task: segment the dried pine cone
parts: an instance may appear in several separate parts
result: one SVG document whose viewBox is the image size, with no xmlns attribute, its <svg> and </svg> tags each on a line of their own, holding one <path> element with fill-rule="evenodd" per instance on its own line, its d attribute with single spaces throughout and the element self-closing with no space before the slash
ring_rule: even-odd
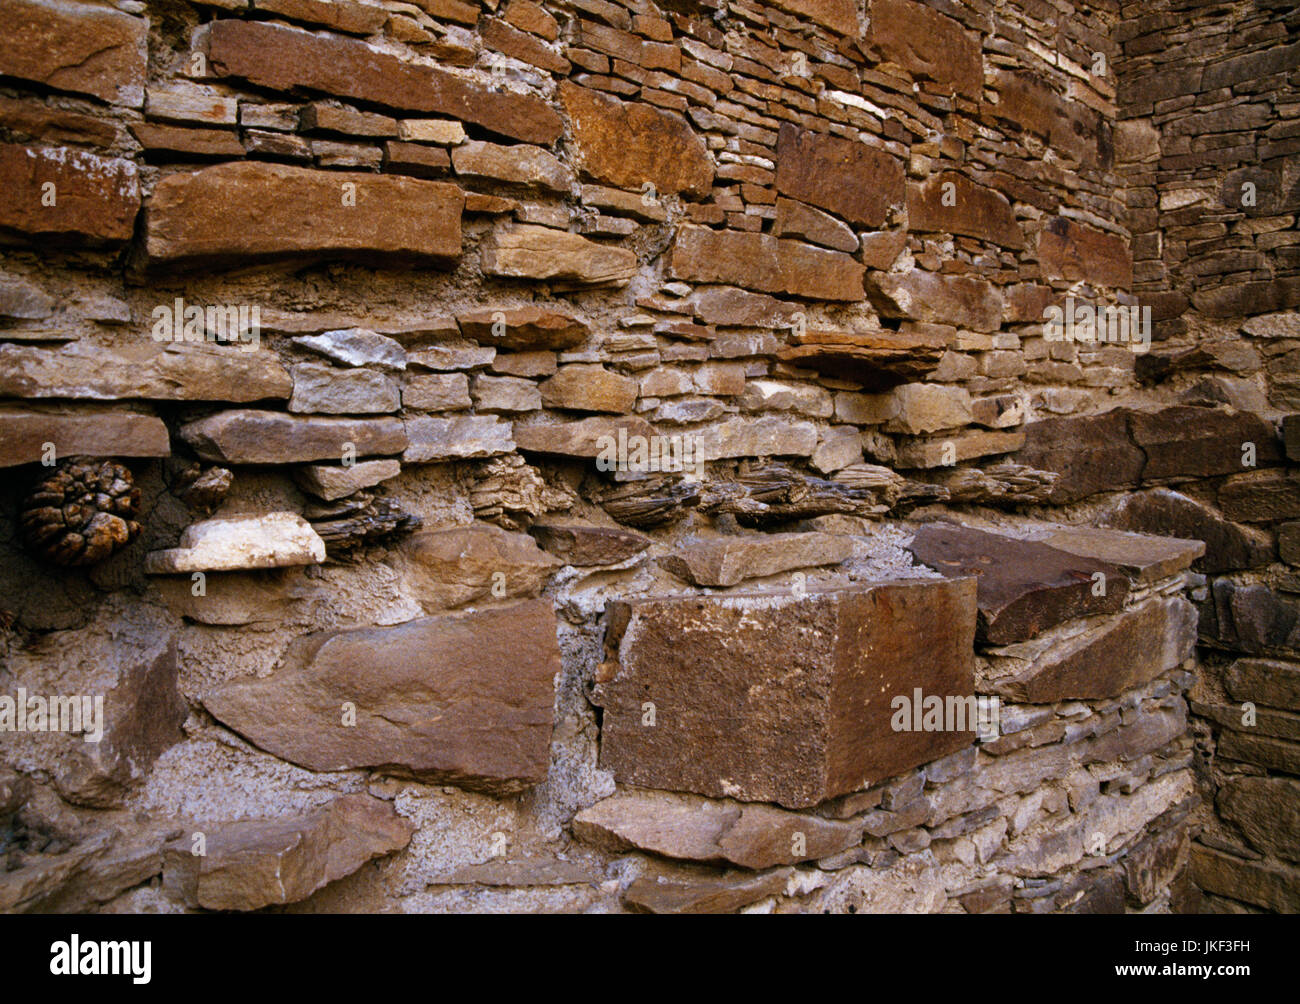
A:
<svg viewBox="0 0 1300 1004">
<path fill-rule="evenodd" d="M 130 542 L 140 533 L 140 526 L 133 518 L 139 510 L 140 494 L 128 469 L 115 461 L 86 457 L 72 457 L 61 462 L 55 472 L 39 483 L 23 503 L 19 515 L 19 525 L 25 543 L 32 552 L 58 565 L 81 566 L 99 563 Z"/>
</svg>

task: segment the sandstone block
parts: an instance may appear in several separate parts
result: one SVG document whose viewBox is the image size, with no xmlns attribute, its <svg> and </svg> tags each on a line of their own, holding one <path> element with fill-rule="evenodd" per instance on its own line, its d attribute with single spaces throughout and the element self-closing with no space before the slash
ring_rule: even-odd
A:
<svg viewBox="0 0 1300 1004">
<path fill-rule="evenodd" d="M 168 427 L 155 416 L 132 411 L 113 409 L 72 409 L 65 406 L 0 406 L 0 468 L 38 462 L 47 456 L 46 444 L 53 444 L 56 459 L 81 454 L 100 457 L 163 457 L 171 455 Z"/>
<path fill-rule="evenodd" d="M 476 523 L 466 527 L 420 531 L 406 538 L 400 548 L 406 584 L 427 612 L 447 610 L 480 600 L 509 597 L 531 597 L 539 594 L 551 573 L 562 563 L 540 549 L 529 534 L 509 532 L 491 524 Z"/>
<path fill-rule="evenodd" d="M 726 536 L 714 539 L 686 539 L 674 552 L 659 559 L 659 564 L 679 578 L 698 586 L 719 587 L 734 586 L 744 579 L 763 577 L 798 568 L 839 564 L 853 554 L 853 541 L 845 536 L 813 532 Z"/>
<path fill-rule="evenodd" d="M 451 259 L 460 254 L 463 193 L 453 185 L 399 176 L 315 170 L 273 163 L 242 162 L 167 175 L 157 184 L 147 209 L 146 251 L 152 261 L 241 261 L 249 259 L 322 255 L 373 255 Z M 249 22 L 244 27 L 273 27 Z"/>
<path fill-rule="evenodd" d="M 0 42 L 0 74 L 41 84 L 57 90 L 89 95 L 108 103 L 138 108 L 143 104 L 147 67 L 147 47 L 148 21 L 105 6 L 55 0 L 10 0 L 6 5 L 6 30 Z"/>
<path fill-rule="evenodd" d="M 7 196 L 0 204 L 0 228 L 30 236 L 118 243 L 131 239 L 140 203 L 139 180 L 135 163 L 124 159 L 109 158 L 66 147 L 36 147 L 17 144 L 0 144 L 0 184 Z"/>
<path fill-rule="evenodd" d="M 343 795 L 306 816 L 281 819 L 249 820 L 226 824 L 207 834 L 205 855 L 193 855 L 188 836 L 167 845 L 164 857 L 164 889 L 191 906 L 214 910 L 255 910 L 267 906 L 301 901 L 329 883 L 354 872 L 371 859 L 406 847 L 416 826 L 398 815 L 392 804 L 366 794 Z"/>
<path fill-rule="evenodd" d="M 240 680 L 224 684 L 205 696 L 202 702 L 217 719 L 272 754 L 313 770 L 330 771 L 369 767 L 394 775 L 506 795 L 542 782 L 547 773 L 554 701 L 553 681 L 561 666 L 551 602 L 537 599 L 501 609 L 417 619 L 396 626 L 322 632 L 293 641 L 281 667 L 269 678 Z M 343 726 L 340 710 L 347 701 L 356 707 L 355 725 Z"/>
<path fill-rule="evenodd" d="M 866 144 L 827 134 L 801 130 L 786 122 L 778 133 L 776 185 L 779 192 L 799 201 L 825 209 L 849 223 L 870 228 L 878 228 L 887 220 L 891 207 L 904 204 L 904 173 L 902 164 L 897 158 Z"/>
<path fill-rule="evenodd" d="M 669 273 L 673 278 L 696 282 L 729 284 L 767 293 L 782 293 L 814 299 L 838 301 L 859 301 L 864 299 L 862 285 L 863 267 L 851 257 L 842 253 L 764 234 L 734 231 L 716 231 L 700 227 L 684 227 L 679 229 L 670 254 Z"/>
<path fill-rule="evenodd" d="M 616 188 L 638 191 L 648 182 L 656 194 L 708 195 L 713 182 L 714 166 L 703 142 L 682 117 L 641 102 L 625 102 L 567 81 L 560 84 L 559 97 L 571 124 L 579 161 L 584 174 Z"/>
<path fill-rule="evenodd" d="M 204 459 L 231 464 L 274 464 L 343 459 L 350 446 L 357 456 L 392 455 L 407 449 L 409 442 L 401 420 L 389 417 L 364 419 L 293 416 L 284 413 L 246 409 L 238 409 L 221 412 L 183 425 L 179 435 Z"/>
<path fill-rule="evenodd" d="M 613 658 L 601 667 L 594 699 L 604 708 L 600 764 L 625 783 L 748 801 L 770 801 L 792 808 L 811 806 L 955 751 L 973 741 L 972 731 L 906 732 L 891 728 L 892 698 L 911 699 L 915 687 L 932 695 L 969 696 L 973 686 L 974 584 L 969 581 L 898 581 L 801 596 L 780 593 L 638 600 L 611 604 L 606 645 Z M 655 726 L 645 726 L 645 701 L 654 704 Z M 910 667 L 905 679 L 897 674 L 901 666 Z"/>
<path fill-rule="evenodd" d="M 485 242 L 482 252 L 483 269 L 487 274 L 513 278 L 566 280 L 593 285 L 624 285 L 635 272 L 637 261 L 635 253 L 626 249 L 598 243 L 574 234 L 541 226 L 521 224 L 508 224 L 495 231 Z"/>
<path fill-rule="evenodd" d="M 489 130 L 528 143 L 549 145 L 561 134 L 561 118 L 540 98 L 506 91 L 488 91 L 450 72 L 428 65 L 410 63 L 361 42 L 263 22 L 223 19 L 209 25 L 199 44 L 206 47 L 209 66 L 214 75 L 241 78 L 258 86 L 280 91 L 310 90 L 409 112 L 440 115 L 477 124 Z"/>
<path fill-rule="evenodd" d="M 1114 613 L 1122 609 L 1129 591 L 1128 577 L 1116 566 L 1091 558 L 1072 555 L 1035 541 L 1020 540 L 952 524 L 933 523 L 920 527 L 909 549 L 919 561 L 946 575 L 977 575 L 980 638 L 992 644 L 1027 640 L 1062 622 L 1078 617 Z"/>
</svg>

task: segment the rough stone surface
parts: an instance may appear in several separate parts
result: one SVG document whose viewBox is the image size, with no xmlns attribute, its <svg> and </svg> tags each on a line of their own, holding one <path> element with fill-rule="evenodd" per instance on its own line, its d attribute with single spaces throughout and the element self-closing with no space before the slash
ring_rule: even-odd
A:
<svg viewBox="0 0 1300 1004">
<path fill-rule="evenodd" d="M 397 814 L 391 803 L 365 794 L 343 795 L 306 816 L 230 823 L 206 835 L 205 854 L 193 855 L 188 835 L 167 846 L 164 857 L 164 886 L 171 895 L 191 905 L 212 910 L 246 911 L 303 900 L 322 887 L 355 871 L 371 859 L 406 847 L 416 826 Z"/>
<path fill-rule="evenodd" d="M 152 574 L 182 573 L 269 568 L 321 563 L 325 557 L 325 543 L 308 523 L 295 513 L 282 512 L 250 517 L 237 517 L 207 520 L 188 526 L 182 534 L 177 548 L 152 552 L 146 557 L 146 570 Z"/>
<path fill-rule="evenodd" d="M 357 456 L 396 454 L 408 448 L 407 435 L 400 420 L 392 418 L 360 419 L 291 416 L 276 412 L 240 409 L 222 412 L 181 426 L 180 435 L 202 458 L 225 463 L 244 464 L 274 464 L 325 460 L 340 461 L 352 446 Z"/>
<path fill-rule="evenodd" d="M 492 598 L 537 596 L 560 562 L 540 549 L 529 534 L 508 532 L 491 524 L 476 523 L 466 527 L 420 531 L 405 539 L 400 546 L 407 584 L 427 613 L 449 609 Z"/>
<path fill-rule="evenodd" d="M 848 537 L 814 532 L 802 532 L 684 540 L 678 550 L 659 559 L 660 565 L 681 579 L 698 586 L 719 587 L 733 586 L 747 578 L 765 577 L 793 569 L 841 563 L 853 554 L 853 543 Z"/>
<path fill-rule="evenodd" d="M 567 81 L 560 85 L 559 97 L 569 119 L 577 146 L 578 160 L 585 175 L 618 188 L 640 191 L 645 183 L 652 185 L 654 193 L 706 195 L 712 186 L 715 169 L 704 144 L 681 117 L 643 103 L 622 101 Z"/>
<path fill-rule="evenodd" d="M 166 457 L 171 451 L 167 426 L 155 416 L 134 411 L 46 406 L 23 407 L 9 405 L 0 408 L 0 468 L 42 461 L 47 455 L 46 443 L 52 444 L 56 457 L 79 455 L 131 457 Z"/>
<path fill-rule="evenodd" d="M 589 326 L 583 321 L 567 312 L 537 305 L 527 307 L 476 311 L 458 315 L 457 321 L 461 331 L 466 337 L 485 345 L 492 345 L 503 351 L 521 352 L 570 349 L 582 344 L 589 334 Z"/>
<path fill-rule="evenodd" d="M 946 276 L 914 270 L 907 273 L 872 274 L 868 277 L 866 291 L 873 304 L 885 317 L 912 319 L 930 323 L 955 325 L 979 331 L 995 331 L 1001 326 L 1002 300 L 996 288 L 981 280 L 958 276 Z"/>
<path fill-rule="evenodd" d="M 215 74 L 244 79 L 255 85 L 279 91 L 312 90 L 406 111 L 437 114 L 478 124 L 487 129 L 529 143 L 548 144 L 557 138 L 562 126 L 558 115 L 539 98 L 502 91 L 488 91 L 437 67 L 406 62 L 359 41 L 325 36 L 273 24 L 227 19 L 212 23 L 205 38 L 209 65 Z"/>
<path fill-rule="evenodd" d="M 280 669 L 269 678 L 234 681 L 212 690 L 202 701 L 214 717 L 270 753 L 314 770 L 331 771 L 370 767 L 393 775 L 499 793 L 518 792 L 543 780 L 547 773 L 553 704 L 553 680 L 560 667 L 551 602 L 540 599 L 501 609 L 413 620 L 398 626 L 323 632 L 293 641 Z M 342 725 L 344 703 L 355 705 L 355 725 Z"/>
<path fill-rule="evenodd" d="M 788 812 L 768 806 L 709 801 L 699 798 L 648 792 L 628 792 L 608 798 L 575 815 L 573 826 L 576 837 L 612 851 L 641 850 L 677 859 L 714 863 L 725 862 L 756 870 L 830 856 L 861 841 L 861 825 Z M 803 850 L 797 854 L 791 851 L 802 842 Z"/>
<path fill-rule="evenodd" d="M 543 520 L 533 524 L 528 530 L 544 549 L 566 563 L 582 567 L 615 564 L 625 561 L 644 551 L 651 543 L 650 538 L 624 528 L 591 525 L 567 521 Z"/>
<path fill-rule="evenodd" d="M 639 600 L 612 604 L 606 644 L 615 660 L 602 666 L 594 699 L 604 708 L 600 763 L 626 783 L 798 807 L 810 806 L 949 753 L 973 741 L 973 732 L 894 732 L 889 700 L 918 686 L 927 694 L 965 696 L 972 694 L 971 650 L 974 628 L 974 585 L 969 581 L 878 584 L 797 597 L 789 594 Z M 893 674 L 901 663 L 918 667 L 904 682 Z M 655 726 L 643 725 L 646 701 L 654 704 Z"/>
<path fill-rule="evenodd" d="M 106 7 L 89 4 L 43 0 L 14 0 L 6 5 L 7 29 L 0 44 L 0 74 L 34 82 L 59 90 L 88 95 L 106 102 L 136 108 L 143 104 L 146 73 L 148 20 Z"/>
<path fill-rule="evenodd" d="M 776 181 L 777 191 L 792 198 L 825 209 L 849 223 L 876 229 L 884 223 L 892 206 L 901 206 L 904 201 L 904 168 L 896 158 L 865 144 L 822 133 L 801 130 L 788 123 L 782 125 L 778 136 Z"/>
<path fill-rule="evenodd" d="M 685 227 L 678 231 L 669 262 L 670 274 L 675 278 L 693 281 L 730 284 L 765 293 L 779 293 L 835 301 L 858 301 L 864 299 L 862 284 L 863 267 L 846 254 L 764 234 L 711 230 L 699 227 Z"/>
<path fill-rule="evenodd" d="M 401 471 L 400 461 L 392 460 L 363 461 L 349 466 L 312 464 L 295 469 L 294 476 L 300 487 L 325 501 L 331 501 L 349 496 L 362 489 L 370 487 L 397 476 Z"/>
<path fill-rule="evenodd" d="M 147 209 L 147 252 L 151 260 L 165 262 L 203 262 L 327 254 L 408 256 L 450 259 L 460 255 L 463 196 L 457 187 L 443 183 L 395 176 L 317 171 L 287 165 L 248 162 L 223 164 L 193 172 L 168 175 L 157 184 Z M 346 202 L 344 185 L 354 185 L 355 205 Z M 248 28 L 270 26 L 247 24 Z"/>
<path fill-rule="evenodd" d="M 488 274 L 512 278 L 568 280 L 586 284 L 622 284 L 631 278 L 636 266 L 636 256 L 632 251 L 594 242 L 578 235 L 535 225 L 511 224 L 497 230 L 485 244 L 482 251 L 483 270 Z"/>
<path fill-rule="evenodd" d="M 927 524 L 918 530 L 909 549 L 919 561 L 946 575 L 977 576 L 980 636 L 991 643 L 1023 641 L 1071 618 L 1112 613 L 1122 609 L 1130 588 L 1127 576 L 1116 566 L 1088 557 L 1073 555 L 1041 543 L 1010 538 L 953 524 Z"/>
<path fill-rule="evenodd" d="M 0 205 L 0 228 L 38 237 L 117 243 L 130 239 L 140 204 L 138 167 L 132 161 L 106 157 L 66 147 L 40 147 L 0 143 L 0 182 L 8 196 Z M 51 190 L 55 194 L 52 205 L 47 199 Z"/>
</svg>

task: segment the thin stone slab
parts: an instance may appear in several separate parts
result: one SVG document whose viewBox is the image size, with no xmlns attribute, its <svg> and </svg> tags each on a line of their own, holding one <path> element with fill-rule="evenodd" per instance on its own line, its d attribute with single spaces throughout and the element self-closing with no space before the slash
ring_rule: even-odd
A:
<svg viewBox="0 0 1300 1004">
<path fill-rule="evenodd" d="M 623 783 L 802 808 L 854 791 L 973 743 L 975 721 L 949 731 L 895 731 L 896 698 L 912 701 L 917 688 L 927 695 L 973 699 L 973 642 L 975 627 L 975 582 L 968 580 L 903 580 L 800 595 L 784 592 L 661 598 L 614 602 L 608 607 L 607 659 L 599 670 L 593 700 L 604 709 L 599 763 Z"/>
<path fill-rule="evenodd" d="M 1184 571 L 1206 552 L 1204 541 L 1124 532 L 1116 530 L 1079 526 L 1058 529 L 1041 538 L 1042 542 L 1068 553 L 1093 558 L 1119 566 L 1134 583 L 1150 583 Z"/>
<path fill-rule="evenodd" d="M 48 458 L 51 450 L 55 459 L 81 454 L 99 457 L 166 457 L 171 453 L 167 426 L 156 416 L 128 410 L 97 408 L 72 408 L 36 405 L 32 407 L 0 406 L 0 468 L 39 462 Z"/>
<path fill-rule="evenodd" d="M 399 454 L 407 448 L 409 441 L 402 422 L 396 418 L 341 418 L 289 415 L 284 413 L 249 409 L 237 409 L 218 413 L 183 425 L 179 435 L 203 459 L 232 464 L 279 464 L 326 460 L 341 461 L 346 455 L 365 456 Z"/>
<path fill-rule="evenodd" d="M 676 551 L 659 559 L 659 564 L 679 578 L 698 586 L 725 587 L 736 585 L 744 579 L 768 576 L 792 569 L 841 563 L 853 554 L 853 542 L 848 536 L 812 532 L 728 536 L 712 539 L 687 539 Z"/>
<path fill-rule="evenodd" d="M 1123 608 L 1129 589 L 1128 576 L 1117 566 L 1088 557 L 1074 555 L 1040 542 L 1016 539 L 953 524 L 939 523 L 921 526 L 908 550 L 921 562 L 946 575 L 977 576 L 980 640 L 995 644 L 1027 640 L 1056 625 L 1073 618 L 1113 613 Z"/>
</svg>

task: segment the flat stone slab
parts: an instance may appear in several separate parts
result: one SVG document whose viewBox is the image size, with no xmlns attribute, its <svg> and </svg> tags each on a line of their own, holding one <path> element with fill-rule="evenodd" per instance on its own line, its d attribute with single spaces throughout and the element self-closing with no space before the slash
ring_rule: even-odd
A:
<svg viewBox="0 0 1300 1004">
<path fill-rule="evenodd" d="M 1127 575 L 1115 565 L 1087 557 L 1083 557 L 1034 541 L 1016 539 L 953 524 L 939 523 L 921 526 L 908 550 L 920 561 L 945 575 L 977 576 L 980 637 L 991 645 L 1026 640 L 1058 624 L 1073 618 L 1113 613 L 1123 608 L 1130 589 Z"/>
<path fill-rule="evenodd" d="M 322 887 L 357 870 L 368 860 L 406 847 L 416 828 L 414 823 L 399 816 L 391 803 L 366 794 L 344 795 L 308 815 L 283 819 L 249 820 L 221 825 L 206 834 L 205 854 L 194 855 L 189 835 L 169 844 L 164 851 L 163 882 L 168 893 L 191 906 L 214 910 L 255 910 L 269 905 L 300 902 Z"/>
<path fill-rule="evenodd" d="M 179 434 L 203 459 L 232 464 L 279 464 L 322 460 L 341 461 L 345 455 L 364 456 L 399 454 L 406 449 L 409 441 L 402 421 L 393 417 L 371 418 L 342 418 L 292 415 L 277 412 L 248 409 L 237 409 L 218 413 L 183 425 Z"/>
<path fill-rule="evenodd" d="M 163 574 L 272 568 L 322 563 L 326 554 L 324 541 L 300 515 L 288 512 L 277 512 L 253 517 L 205 520 L 183 530 L 178 548 L 149 552 L 144 566 L 149 574 Z"/>
<path fill-rule="evenodd" d="M 349 496 L 362 489 L 372 487 L 401 473 L 401 463 L 396 460 L 376 460 L 358 463 L 350 466 L 334 465 L 308 465 L 295 469 L 294 478 L 300 487 L 323 500 L 332 501 Z"/>
<path fill-rule="evenodd" d="M 860 788 L 973 743 L 975 722 L 951 731 L 894 731 L 895 698 L 912 701 L 918 688 L 926 695 L 973 699 L 973 643 L 975 627 L 975 582 L 968 580 L 904 580 L 801 595 L 785 592 L 666 598 L 614 602 L 608 607 L 607 660 L 599 670 L 592 700 L 604 709 L 600 761 L 621 783 L 803 808 Z"/>
<path fill-rule="evenodd" d="M 215 718 L 269 753 L 312 770 L 327 771 L 372 768 L 391 775 L 501 794 L 516 793 L 544 780 L 548 771 L 555 681 L 561 662 L 551 601 L 540 599 L 501 608 L 463 614 L 421 618 L 394 626 L 320 632 L 294 639 L 280 667 L 271 677 L 230 681 L 203 696 L 203 704 Z M 351 708 L 355 724 L 344 722 Z"/>
<path fill-rule="evenodd" d="M 541 520 L 529 527 L 529 531 L 544 549 L 569 564 L 582 567 L 616 564 L 627 560 L 645 550 L 652 542 L 650 538 L 622 527 L 608 527 L 569 521 L 557 521 Z"/>
<path fill-rule="evenodd" d="M 853 542 L 848 536 L 813 532 L 781 533 L 688 540 L 676 551 L 659 559 L 659 564 L 677 577 L 696 585 L 710 587 L 734 586 L 744 579 L 763 577 L 798 568 L 838 564 L 853 555 Z"/>
<path fill-rule="evenodd" d="M 1119 566 L 1134 583 L 1150 583 L 1173 575 L 1190 568 L 1195 561 L 1205 554 L 1206 546 L 1203 541 L 1132 533 L 1108 529 L 1078 526 L 1061 528 L 1041 538 L 1043 543 L 1075 555 L 1093 558 Z"/>
<path fill-rule="evenodd" d="M 1156 598 L 1063 639 L 1039 639 L 989 651 L 988 656 L 995 668 L 1010 670 L 983 685 L 1006 699 L 1022 703 L 1045 704 L 1068 700 L 1095 700 L 1115 697 L 1177 667 L 1192 654 L 1197 639 L 1197 612 L 1183 597 Z"/>
<path fill-rule="evenodd" d="M 100 457 L 163 457 L 171 455 L 167 426 L 156 416 L 123 409 L 0 406 L 0 468 L 39 462 L 47 455 L 47 444 L 52 444 L 56 459 L 81 454 Z"/>
<path fill-rule="evenodd" d="M 572 822 L 575 836 L 613 853 L 640 850 L 673 858 L 710 863 L 732 863 L 752 870 L 828 857 L 862 842 L 862 823 L 829 820 L 761 805 L 747 805 L 651 791 L 618 793 L 578 813 Z"/>
</svg>

